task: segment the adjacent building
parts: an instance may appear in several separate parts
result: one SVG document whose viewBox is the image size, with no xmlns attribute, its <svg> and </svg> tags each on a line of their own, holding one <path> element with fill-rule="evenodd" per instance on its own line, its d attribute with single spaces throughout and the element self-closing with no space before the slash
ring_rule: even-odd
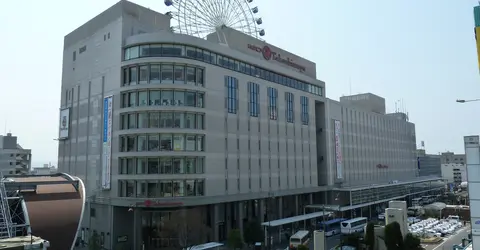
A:
<svg viewBox="0 0 480 250">
<path fill-rule="evenodd" d="M 36 175 L 49 175 L 57 173 L 57 169 L 53 166 L 50 165 L 52 164 L 44 164 L 43 167 L 35 168 L 33 168 L 32 172 L 31 170 L 31 174 Z"/>
<path fill-rule="evenodd" d="M 447 182 L 452 183 L 459 184 L 463 182 L 467 181 L 466 157 L 465 154 L 456 154 L 452 152 L 445 152 L 441 154 L 441 166 L 442 176 Z"/>
<path fill-rule="evenodd" d="M 417 154 L 418 168 L 419 176 L 426 177 L 426 176 L 437 177 L 441 177 L 442 175 L 441 160 L 441 156 L 439 155 L 427 154 L 426 153 L 424 149 L 419 149 L 418 151 L 417 149 Z"/>
<path fill-rule="evenodd" d="M 418 178 L 414 126 L 403 113 L 385 114 L 385 99 L 370 93 L 342 98 L 339 102 L 327 99 L 325 83 L 317 79 L 315 63 L 227 27 L 220 27 L 206 40 L 170 32 L 170 17 L 126 1 L 121 1 L 65 37 L 59 127 L 59 170 L 79 177 L 85 182 L 88 206 L 82 227 L 106 234 L 106 248 L 122 247 L 140 249 L 143 241 L 147 248 L 172 243 L 162 237 L 156 229 L 173 211 L 187 207 L 212 229 L 211 241 L 223 241 L 231 228 L 243 228 L 243 222 L 254 217 L 267 221 L 301 214 L 306 205 L 319 203 L 339 206 L 342 211 L 360 210 L 371 205 L 426 192 L 435 192 L 443 187 L 436 178 Z"/>
<path fill-rule="evenodd" d="M 11 133 L 7 133 L 7 135 L 0 135 L 0 172 L 5 175 L 6 174 L 28 174 L 31 169 L 31 149 L 25 149 L 17 143 L 17 137 L 12 135 Z"/>
<path fill-rule="evenodd" d="M 465 161 L 468 173 L 468 196 L 470 200 L 470 210 L 472 233 L 472 244 L 474 249 L 475 246 L 480 247 L 480 182 L 480 148 L 479 144 L 480 140 L 478 135 L 474 135 L 472 136 L 464 136 L 465 152 L 466 157 L 466 161 Z"/>
</svg>

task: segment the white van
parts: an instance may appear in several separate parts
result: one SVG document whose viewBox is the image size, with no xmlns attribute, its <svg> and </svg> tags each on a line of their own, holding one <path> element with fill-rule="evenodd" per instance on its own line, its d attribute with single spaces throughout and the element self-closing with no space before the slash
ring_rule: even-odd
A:
<svg viewBox="0 0 480 250">
<path fill-rule="evenodd" d="M 449 215 L 447 218 L 448 221 L 451 222 L 460 222 L 460 219 L 458 215 Z"/>
</svg>

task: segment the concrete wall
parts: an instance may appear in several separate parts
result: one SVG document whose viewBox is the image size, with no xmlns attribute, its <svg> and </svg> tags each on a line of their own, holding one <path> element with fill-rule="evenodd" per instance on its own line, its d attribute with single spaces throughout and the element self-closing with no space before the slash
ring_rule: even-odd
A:
<svg viewBox="0 0 480 250">
<path fill-rule="evenodd" d="M 326 133 L 328 134 L 327 145 L 331 149 L 328 155 L 329 166 L 333 166 L 328 170 L 334 173 L 335 160 L 333 120 L 340 120 L 342 125 L 341 138 L 343 161 L 344 185 L 356 185 L 383 182 L 387 182 L 393 180 L 410 180 L 416 177 L 417 170 L 416 151 L 415 124 L 388 116 L 365 111 L 354 107 L 343 105 L 336 101 L 328 100 L 327 105 L 327 129 Z M 330 179 L 331 183 L 335 180 Z"/>
<path fill-rule="evenodd" d="M 465 164 L 459 164 L 452 163 L 448 164 L 441 164 L 441 169 L 442 177 L 451 183 L 456 182 L 462 182 L 467 181 L 468 177 L 467 169 Z"/>
</svg>

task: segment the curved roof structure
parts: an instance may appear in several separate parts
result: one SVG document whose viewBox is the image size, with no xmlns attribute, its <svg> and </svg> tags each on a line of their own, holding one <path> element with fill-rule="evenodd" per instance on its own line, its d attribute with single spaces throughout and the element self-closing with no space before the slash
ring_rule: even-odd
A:
<svg viewBox="0 0 480 250">
<path fill-rule="evenodd" d="M 66 174 L 55 174 L 47 176 L 11 176 L 4 182 L 6 189 L 11 193 L 14 189 L 23 199 L 25 205 L 23 209 L 25 224 L 29 226 L 32 235 L 39 237 L 50 242 L 50 250 L 64 250 L 71 249 L 75 242 L 84 211 L 85 197 L 85 191 L 83 183 L 79 178 L 73 177 Z"/>
</svg>

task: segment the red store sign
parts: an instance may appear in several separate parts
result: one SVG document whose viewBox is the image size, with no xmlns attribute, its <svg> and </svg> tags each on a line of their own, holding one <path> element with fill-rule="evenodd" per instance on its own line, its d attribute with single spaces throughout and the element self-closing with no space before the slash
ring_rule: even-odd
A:
<svg viewBox="0 0 480 250">
<path fill-rule="evenodd" d="M 262 54 L 265 60 L 274 60 L 283 64 L 287 65 L 296 69 L 302 72 L 303 72 L 307 71 L 305 67 L 296 63 L 291 59 L 287 57 L 283 57 L 278 53 L 273 51 L 267 46 L 260 47 L 255 45 L 249 44 L 248 45 L 249 49 Z"/>
<path fill-rule="evenodd" d="M 387 169 L 388 167 L 388 165 L 378 164 L 375 166 L 380 169 Z"/>
<path fill-rule="evenodd" d="M 137 202 L 136 204 L 137 206 L 154 207 L 167 207 L 178 206 L 182 206 L 183 204 L 183 202 L 174 202 L 160 201 L 150 200 L 146 200 L 143 202 Z"/>
</svg>

